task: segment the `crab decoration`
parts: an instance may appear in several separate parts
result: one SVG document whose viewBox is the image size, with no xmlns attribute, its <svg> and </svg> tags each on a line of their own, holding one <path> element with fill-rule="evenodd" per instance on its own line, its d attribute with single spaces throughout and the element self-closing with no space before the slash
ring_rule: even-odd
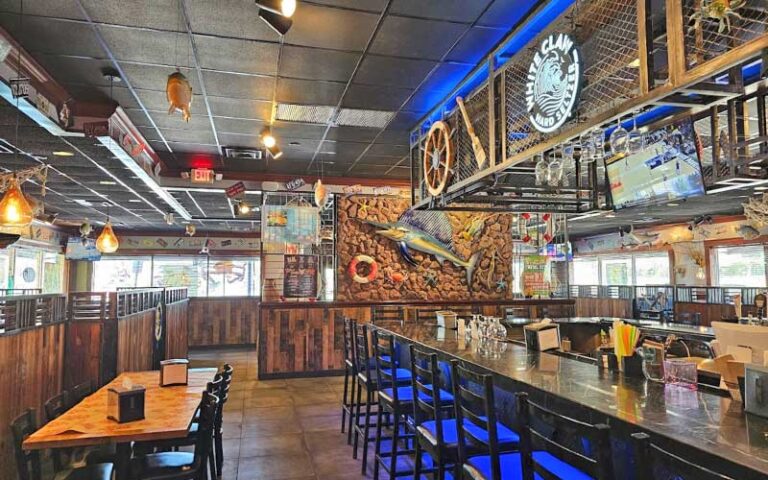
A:
<svg viewBox="0 0 768 480">
<path fill-rule="evenodd" d="M 718 33 L 728 33 L 731 29 L 731 17 L 740 19 L 744 18 L 736 11 L 746 5 L 746 0 L 702 0 L 699 8 L 690 16 L 690 20 L 695 20 L 694 28 L 699 30 L 701 21 L 705 19 L 714 20 L 719 22 Z"/>
</svg>

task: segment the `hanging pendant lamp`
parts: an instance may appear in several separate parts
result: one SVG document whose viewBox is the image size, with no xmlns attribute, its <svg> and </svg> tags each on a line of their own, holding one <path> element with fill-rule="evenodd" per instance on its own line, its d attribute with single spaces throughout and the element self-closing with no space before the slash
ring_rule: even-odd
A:
<svg viewBox="0 0 768 480">
<path fill-rule="evenodd" d="M 113 253 L 117 251 L 119 247 L 119 241 L 113 230 L 111 221 L 108 219 L 96 241 L 96 248 L 102 253 Z"/>
<path fill-rule="evenodd" d="M 19 227 L 25 227 L 30 225 L 33 219 L 33 212 L 31 207 L 20 188 L 15 178 L 10 181 L 8 188 L 0 202 L 0 225 L 4 226 Z"/>
</svg>

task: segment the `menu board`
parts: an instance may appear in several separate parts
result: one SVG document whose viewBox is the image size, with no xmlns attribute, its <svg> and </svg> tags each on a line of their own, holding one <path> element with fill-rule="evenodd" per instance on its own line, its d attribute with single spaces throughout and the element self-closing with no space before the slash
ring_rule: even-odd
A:
<svg viewBox="0 0 768 480">
<path fill-rule="evenodd" d="M 283 296 L 286 298 L 313 298 L 317 297 L 318 287 L 317 277 L 318 271 L 318 257 L 314 255 L 284 255 L 284 275 Z"/>
<path fill-rule="evenodd" d="M 319 244 L 319 228 L 320 222 L 319 209 L 314 207 L 298 206 L 282 206 L 264 205 L 262 213 L 262 237 L 263 242 L 310 244 Z"/>
<path fill-rule="evenodd" d="M 528 255 L 523 257 L 524 262 L 524 266 L 522 278 L 524 295 L 527 297 L 549 297 L 550 289 L 550 284 L 547 278 L 548 257 L 541 255 Z"/>
</svg>

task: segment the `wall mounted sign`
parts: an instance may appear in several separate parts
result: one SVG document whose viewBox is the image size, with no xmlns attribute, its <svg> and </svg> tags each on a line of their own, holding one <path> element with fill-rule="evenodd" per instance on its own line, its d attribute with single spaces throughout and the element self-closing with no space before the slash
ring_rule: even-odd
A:
<svg viewBox="0 0 768 480">
<path fill-rule="evenodd" d="M 526 103 L 530 121 L 536 130 L 545 133 L 553 132 L 564 124 L 573 114 L 580 91 L 582 81 L 581 74 L 581 58 L 574 42 L 570 36 L 562 33 L 549 35 L 540 45 L 529 67 L 526 86 Z"/>
<path fill-rule="evenodd" d="M 228 198 L 238 198 L 243 196 L 246 190 L 246 188 L 243 182 L 240 181 L 230 186 L 225 189 L 225 193 Z"/>
<path fill-rule="evenodd" d="M 192 183 L 205 183 L 210 184 L 214 183 L 215 173 L 212 169 L 196 168 L 190 171 L 190 179 Z"/>
<path fill-rule="evenodd" d="M 307 184 L 306 183 L 306 182 L 303 178 L 299 177 L 286 182 L 285 187 L 287 191 L 293 191 L 297 190 Z"/>
<path fill-rule="evenodd" d="M 317 296 L 318 284 L 317 278 L 318 270 L 318 257 L 314 255 L 284 255 L 284 277 L 283 296 L 287 298 L 314 298 Z"/>
</svg>

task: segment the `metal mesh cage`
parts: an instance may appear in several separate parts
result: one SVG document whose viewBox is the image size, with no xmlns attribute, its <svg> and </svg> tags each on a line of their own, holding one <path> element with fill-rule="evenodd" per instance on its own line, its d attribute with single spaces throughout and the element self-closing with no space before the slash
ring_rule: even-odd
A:
<svg viewBox="0 0 768 480">
<path fill-rule="evenodd" d="M 694 67 L 767 33 L 768 29 L 768 11 L 765 0 L 683 0 L 683 17 L 685 24 L 685 42 L 686 61 L 688 68 Z M 732 13 L 719 13 L 721 7 L 730 9 Z"/>
<path fill-rule="evenodd" d="M 506 156 L 509 157 L 522 152 L 546 140 L 557 133 L 543 134 L 534 130 L 530 124 L 525 102 L 525 86 L 528 68 L 535 53 L 535 47 L 543 37 L 556 32 L 570 32 L 580 47 L 583 63 L 584 81 L 577 116 L 564 125 L 563 130 L 572 127 L 580 120 L 585 120 L 601 114 L 607 110 L 639 94 L 639 71 L 636 61 L 638 57 L 637 40 L 637 14 L 635 1 L 622 0 L 581 0 L 571 9 L 569 14 L 562 16 L 539 35 L 528 50 L 520 51 L 505 68 L 504 79 L 506 118 Z"/>
<path fill-rule="evenodd" d="M 470 177 L 480 171 L 472 146 L 472 140 L 458 108 L 452 115 L 458 128 L 456 135 L 456 155 L 454 165 L 453 183 Z M 488 97 L 488 88 L 487 84 L 469 98 L 465 99 L 465 107 L 475 132 L 479 138 L 487 157 L 490 158 L 489 141 L 489 120 Z M 488 163 L 483 166 L 487 167 Z"/>
</svg>

